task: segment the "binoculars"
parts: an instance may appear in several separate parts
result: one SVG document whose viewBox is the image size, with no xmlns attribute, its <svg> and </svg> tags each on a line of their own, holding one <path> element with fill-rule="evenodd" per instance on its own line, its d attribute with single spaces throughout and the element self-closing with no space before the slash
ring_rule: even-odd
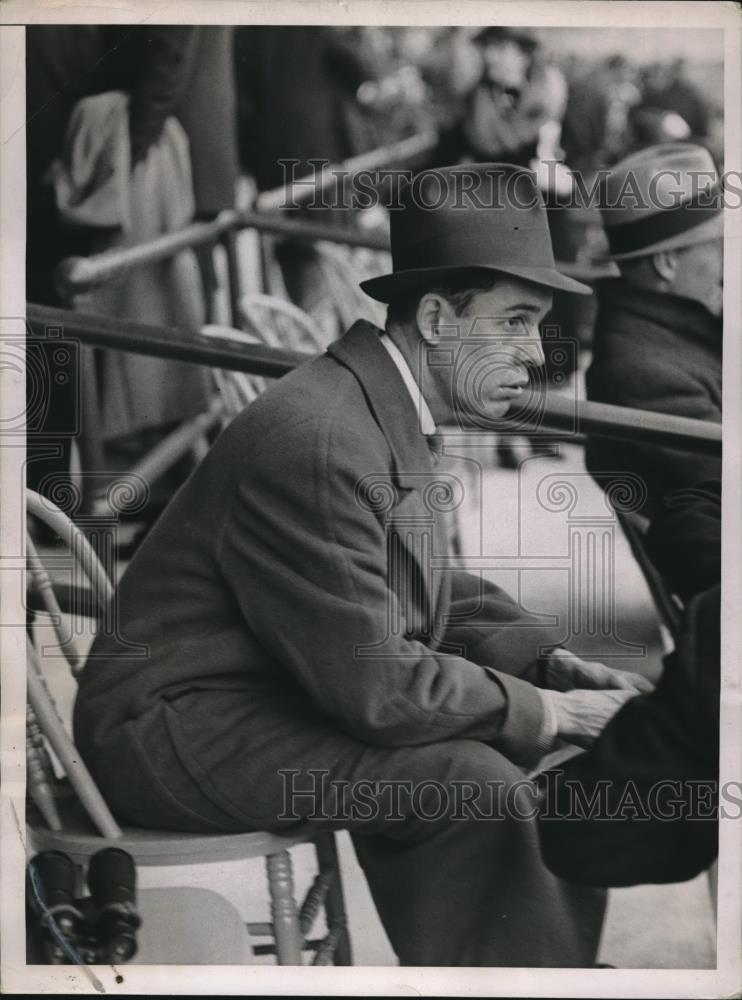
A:
<svg viewBox="0 0 742 1000">
<path fill-rule="evenodd" d="M 43 851 L 32 858 L 27 867 L 26 881 L 27 929 L 27 961 L 40 964 L 119 964 L 131 960 L 137 952 L 136 931 L 142 923 L 136 909 L 136 870 L 131 854 L 116 848 L 105 848 L 90 858 L 87 875 L 90 897 L 80 898 L 75 897 L 78 874 L 74 863 L 69 856 L 59 851 Z"/>
</svg>

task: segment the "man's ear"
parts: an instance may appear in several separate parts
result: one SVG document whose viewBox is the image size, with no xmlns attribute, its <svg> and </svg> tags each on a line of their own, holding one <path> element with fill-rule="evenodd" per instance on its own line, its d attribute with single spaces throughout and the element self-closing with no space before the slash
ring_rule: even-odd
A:
<svg viewBox="0 0 742 1000">
<path fill-rule="evenodd" d="M 655 271 L 660 278 L 665 281 L 672 284 L 677 276 L 678 264 L 678 259 L 677 254 L 673 251 L 662 251 L 652 255 L 652 263 Z"/>
<path fill-rule="evenodd" d="M 416 322 L 421 335 L 426 341 L 434 341 L 438 335 L 438 329 L 447 319 L 446 300 L 439 294 L 432 292 L 423 295 L 419 301 L 416 312 Z"/>
</svg>

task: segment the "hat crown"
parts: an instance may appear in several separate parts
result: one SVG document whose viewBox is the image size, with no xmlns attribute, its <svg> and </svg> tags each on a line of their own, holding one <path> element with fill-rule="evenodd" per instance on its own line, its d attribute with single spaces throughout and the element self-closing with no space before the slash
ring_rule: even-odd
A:
<svg viewBox="0 0 742 1000">
<path fill-rule="evenodd" d="M 545 206 L 532 172 L 510 164 L 493 163 L 464 165 L 427 170 L 415 176 L 400 192 L 400 209 L 391 212 L 391 247 L 395 271 L 426 267 L 456 266 L 497 268 L 498 264 L 543 267 L 554 267 L 554 260 Z"/>
<path fill-rule="evenodd" d="M 555 265 L 545 205 L 532 172 L 516 165 L 503 163 L 481 163 L 444 167 L 423 171 L 400 186 L 399 201 L 389 212 L 393 273 L 365 280 L 360 286 L 377 301 L 390 302 L 399 295 L 444 283 L 474 270 L 501 273 L 553 289 L 589 294 L 590 288 L 557 271 Z"/>
<path fill-rule="evenodd" d="M 711 154 L 703 146 L 681 143 L 669 143 L 649 147 L 629 156 L 615 165 L 605 180 L 601 208 L 604 222 L 607 227 L 624 225 L 636 220 L 639 215 L 648 216 L 673 208 L 692 199 L 696 199 L 718 185 L 718 174 Z"/>
</svg>

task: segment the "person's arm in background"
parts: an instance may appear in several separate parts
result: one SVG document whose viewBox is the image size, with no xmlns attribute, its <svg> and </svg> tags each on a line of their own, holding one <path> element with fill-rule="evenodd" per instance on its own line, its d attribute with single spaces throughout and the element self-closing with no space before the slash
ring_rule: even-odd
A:
<svg viewBox="0 0 742 1000">
<path fill-rule="evenodd" d="M 720 641 L 720 585 L 694 598 L 687 610 L 684 628 L 675 652 L 666 659 L 662 678 L 654 693 L 634 698 L 615 715 L 591 749 L 556 769 L 540 775 L 542 811 L 538 821 L 542 852 L 546 865 L 559 877 L 584 884 L 614 886 L 683 881 L 697 875 L 711 864 L 717 852 L 718 833 L 716 811 L 718 784 Z"/>
<path fill-rule="evenodd" d="M 646 546 L 650 559 L 672 589 L 685 601 L 719 582 L 721 573 L 721 480 L 712 480 L 689 488 L 675 491 L 665 496 L 662 507 L 651 523 L 646 536 Z"/>
</svg>

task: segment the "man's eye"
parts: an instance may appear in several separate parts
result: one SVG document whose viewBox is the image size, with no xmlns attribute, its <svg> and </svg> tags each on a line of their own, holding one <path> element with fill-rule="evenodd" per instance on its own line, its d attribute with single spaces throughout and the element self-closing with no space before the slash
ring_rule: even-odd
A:
<svg viewBox="0 0 742 1000">
<path fill-rule="evenodd" d="M 522 332 L 525 328 L 525 324 L 522 317 L 517 317 L 515 318 L 508 318 L 504 320 L 504 327 L 510 332 Z"/>
</svg>

